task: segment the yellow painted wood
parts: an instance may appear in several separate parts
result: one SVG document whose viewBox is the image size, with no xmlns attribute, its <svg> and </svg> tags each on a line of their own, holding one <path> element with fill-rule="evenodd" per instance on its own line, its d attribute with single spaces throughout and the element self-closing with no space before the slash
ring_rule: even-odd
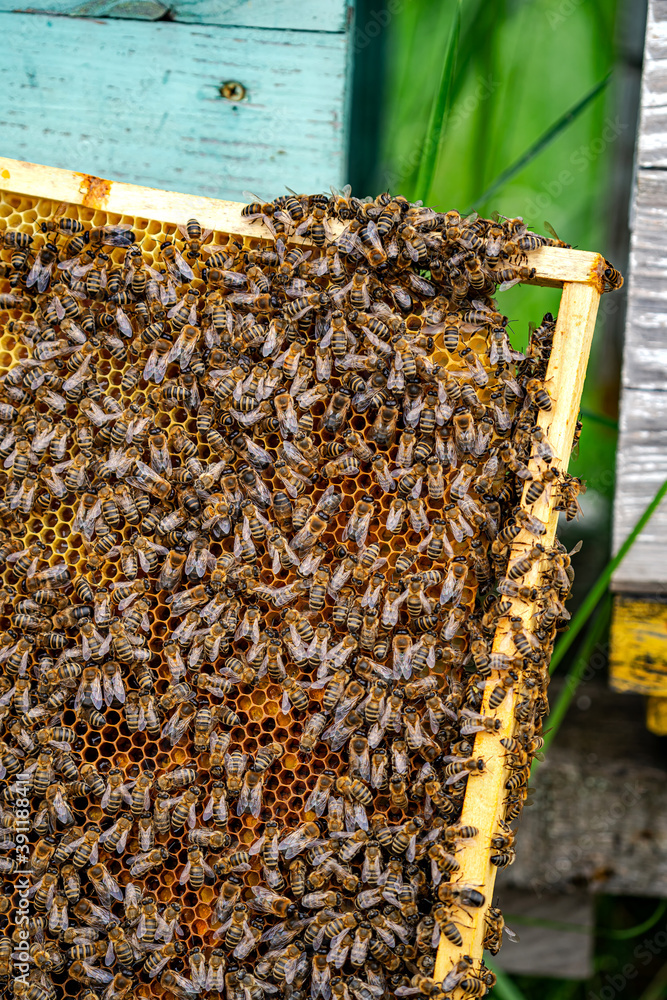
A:
<svg viewBox="0 0 667 1000">
<path fill-rule="evenodd" d="M 464 842 L 457 856 L 461 869 L 452 882 L 480 888 L 485 897 L 485 905 L 477 910 L 470 910 L 459 920 L 453 915 L 463 938 L 463 948 L 456 948 L 445 938 L 441 937 L 434 974 L 435 981 L 441 981 L 463 954 L 478 961 L 482 957 L 486 909 L 492 904 L 497 868 L 490 863 L 490 839 L 497 831 L 498 819 L 502 817 L 508 773 L 499 739 L 513 735 L 514 708 L 521 691 L 513 691 L 494 714 L 502 721 L 498 734 L 481 733 L 476 736 L 474 754 L 485 759 L 486 769 L 482 775 L 469 778 L 461 819 L 462 825 L 474 825 L 479 831 L 474 840 Z M 566 282 L 563 290 L 547 377 L 553 390 L 554 406 L 551 412 L 540 411 L 539 425 L 546 431 L 555 454 L 554 467 L 567 469 L 600 297 L 595 285 Z M 555 539 L 558 515 L 553 509 L 555 497 L 553 490 L 548 499 L 542 497 L 530 511 L 547 525 L 547 532 L 542 540 L 548 547 Z M 507 615 L 498 626 L 493 648 L 494 652 L 515 655 Z M 523 530 L 513 544 L 510 562 L 534 544 L 534 537 Z M 521 616 L 528 628 L 534 606 L 516 600 L 510 614 Z M 523 581 L 527 587 L 537 584 L 541 568 L 537 563 Z M 482 713 L 489 714 L 488 701 L 494 685 L 490 683 L 485 689 Z M 539 464 L 533 460 L 529 466 L 536 471 Z"/>
<path fill-rule="evenodd" d="M 620 595 L 615 598 L 611 629 L 609 666 L 611 687 L 618 692 L 631 692 L 667 698 L 667 604 L 654 601 L 646 601 Z"/>
<path fill-rule="evenodd" d="M 0 185 L 3 190 L 21 194 L 29 194 L 101 209 L 111 214 L 133 216 L 153 221 L 180 223 L 194 215 L 205 228 L 264 239 L 272 239 L 271 234 L 261 222 L 250 222 L 241 216 L 242 204 L 175 192 L 165 191 L 108 180 L 81 173 L 0 157 Z M 604 259 L 597 253 L 552 247 L 543 247 L 527 254 L 527 265 L 536 269 L 536 274 L 530 283 L 547 286 L 561 286 L 565 281 L 600 286 L 600 272 Z M 343 224 L 333 220 L 330 227 L 335 232 L 343 231 Z"/>
<path fill-rule="evenodd" d="M 667 736 L 667 697 L 662 697 L 652 696 L 647 698 L 646 715 L 646 725 L 648 730 L 654 734 L 660 736 Z"/>
</svg>

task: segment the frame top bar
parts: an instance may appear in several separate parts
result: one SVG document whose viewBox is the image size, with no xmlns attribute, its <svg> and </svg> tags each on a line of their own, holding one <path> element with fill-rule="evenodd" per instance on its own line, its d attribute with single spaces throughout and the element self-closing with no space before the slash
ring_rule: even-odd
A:
<svg viewBox="0 0 667 1000">
<path fill-rule="evenodd" d="M 273 240 L 273 236 L 261 221 L 252 222 L 241 215 L 242 203 L 226 201 L 126 184 L 66 170 L 0 157 L 0 189 L 8 192 L 84 206 L 112 214 L 183 225 L 189 217 L 196 217 L 203 227 L 242 236 Z M 568 282 L 592 285 L 602 291 L 602 276 L 606 263 L 601 255 L 592 252 L 546 246 L 525 254 L 525 263 L 536 270 L 535 277 L 526 283 L 544 286 L 559 287 Z M 343 228 L 342 224 L 334 220 L 331 229 Z"/>
</svg>

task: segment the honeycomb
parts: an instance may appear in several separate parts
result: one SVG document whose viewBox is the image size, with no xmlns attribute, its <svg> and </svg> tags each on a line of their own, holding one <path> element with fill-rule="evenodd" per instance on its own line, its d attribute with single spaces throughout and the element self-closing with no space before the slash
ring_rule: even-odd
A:
<svg viewBox="0 0 667 1000">
<path fill-rule="evenodd" d="M 76 481 L 68 466 L 62 473 L 68 485 L 61 497 L 43 486 L 35 488 L 32 506 L 17 504 L 11 491 L 13 442 L 0 444 L 4 458 L 2 656 L 11 665 L 16 657 L 16 643 L 20 634 L 32 639 L 26 660 L 30 680 L 28 695 L 16 694 L 16 680 L 26 668 L 7 665 L 3 700 L 3 816 L 11 826 L 12 782 L 33 764 L 31 810 L 40 809 L 30 834 L 31 846 L 50 833 L 41 800 L 48 785 L 68 786 L 70 816 L 50 821 L 55 844 L 75 822 L 81 834 L 99 824 L 102 840 L 98 858 L 125 896 L 124 903 L 106 889 L 108 909 L 135 945 L 137 922 L 128 915 L 129 884 L 154 898 L 160 913 L 178 903 L 183 948 L 167 956 L 156 971 L 152 948 L 137 948 L 126 961 L 120 948 L 91 960 L 81 973 L 77 949 L 84 938 L 58 945 L 58 926 L 50 939 L 55 950 L 44 956 L 34 943 L 30 987 L 14 986 L 15 996 L 77 996 L 83 989 L 101 990 L 106 997 L 216 993 L 236 996 L 242 989 L 300 995 L 309 974 L 299 965 L 316 955 L 300 950 L 271 959 L 274 935 L 292 921 L 296 929 L 284 937 L 288 945 L 313 919 L 284 864 L 263 867 L 273 822 L 284 839 L 317 818 L 311 796 L 331 771 L 337 782 L 306 850 L 293 856 L 308 860 L 306 892 L 332 893 L 330 921 L 356 914 L 345 953 L 337 955 L 327 974 L 323 997 L 346 995 L 348 981 L 355 997 L 394 991 L 396 995 L 448 995 L 487 987 L 493 979 L 482 965 L 473 969 L 462 959 L 441 984 L 433 983 L 434 953 L 439 931 L 455 944 L 457 928 L 479 902 L 443 890 L 457 869 L 457 844 L 475 834 L 456 827 L 467 783 L 472 790 L 484 761 L 474 759 L 474 737 L 482 726 L 493 727 L 493 717 L 481 720 L 483 677 L 491 686 L 511 665 L 491 662 L 489 652 L 503 597 L 493 592 L 497 582 L 519 587 L 522 574 L 504 575 L 525 475 L 524 459 L 536 448 L 531 430 L 539 408 L 552 405 L 526 386 L 545 373 L 553 324 L 549 317 L 532 338 L 527 361 L 511 350 L 504 321 L 486 293 L 471 288 L 444 308 L 411 254 L 402 264 L 404 271 L 414 265 L 409 307 L 402 310 L 409 346 L 396 348 L 366 333 L 368 362 L 346 366 L 351 342 L 338 355 L 335 350 L 331 373 L 314 384 L 328 383 L 328 396 L 294 411 L 318 459 L 312 462 L 284 449 L 295 431 L 264 418 L 255 421 L 244 399 L 253 362 L 282 365 L 282 379 L 302 378 L 311 389 L 318 340 L 323 340 L 318 308 L 300 298 L 307 283 L 310 296 L 325 288 L 327 271 L 316 264 L 328 250 L 313 248 L 290 271 L 291 291 L 275 283 L 295 329 L 280 349 L 264 350 L 266 327 L 261 339 L 235 331 L 225 341 L 224 328 L 209 324 L 193 364 L 203 400 L 215 398 L 216 374 L 209 377 L 216 349 L 229 359 L 251 358 L 217 415 L 206 425 L 206 403 L 188 402 L 187 364 L 167 363 L 162 378 L 128 377 L 129 347 L 114 349 L 113 340 L 96 343 L 88 398 L 107 407 L 92 428 L 96 451 L 114 431 L 106 432 L 133 406 L 133 413 L 147 416 L 152 442 L 164 431 L 170 452 L 171 472 L 165 474 L 177 487 L 137 520 L 112 511 L 104 533 L 105 506 L 96 516 L 97 535 L 87 534 L 81 504 L 88 492 L 85 477 Z M 186 250 L 187 238 L 175 225 L 7 193 L 0 195 L 2 230 L 34 236 L 31 263 L 53 233 L 42 233 L 42 224 L 55 221 L 59 259 L 62 262 L 72 234 L 62 234 L 63 220 L 77 220 L 88 230 L 128 225 L 151 273 L 163 287 L 171 276 L 176 288 L 169 303 L 173 314 L 190 288 L 201 294 L 186 322 L 206 324 L 206 309 L 201 308 L 210 290 L 206 259 L 196 260 L 195 277 L 181 282 L 166 265 L 165 240 Z M 543 589 L 552 584 L 557 562 L 567 582 L 558 584 L 558 609 L 545 626 L 547 603 L 535 593 L 543 633 L 517 639 L 517 668 L 532 679 L 516 728 L 524 742 L 515 752 L 517 786 L 507 791 L 507 822 L 520 813 L 530 755 L 538 748 L 541 717 L 547 708 L 535 676 L 544 668 L 569 586 L 568 559 L 557 546 L 549 550 L 551 570 L 544 570 Z M 46 391 L 34 397 L 11 381 L 11 371 L 41 350 L 39 343 L 28 343 L 34 311 L 21 311 L 23 304 L 1 296 L 24 295 L 27 270 L 11 263 L 15 248 L 4 246 L 0 305 L 3 307 L 0 364 L 5 394 L 22 392 L 38 419 L 50 413 L 55 421 L 82 421 L 75 385 L 60 405 Z M 176 769 L 191 767 L 194 773 L 170 792 L 172 814 L 187 785 L 201 789 L 195 805 L 196 826 L 225 833 L 224 843 L 202 849 L 208 868 L 201 876 L 184 879 L 191 845 L 187 822 L 176 830 L 154 836 L 163 852 L 146 872 L 133 859 L 142 854 L 139 817 L 148 805 L 153 809 L 161 781 Z M 112 645 L 125 703 L 116 687 L 95 693 L 85 687 L 80 674 L 91 666 L 104 674 L 110 653 L 87 653 L 83 630 L 92 612 L 89 594 L 112 593 L 120 585 L 120 603 L 112 602 L 110 619 L 132 612 L 144 596 L 140 585 L 132 601 L 127 583 L 146 581 L 146 644 L 133 640 Z M 249 470 L 248 450 L 233 436 L 240 430 L 268 455 L 239 499 L 250 499 L 267 524 L 250 519 L 245 531 L 234 486 L 222 488 L 228 508 L 237 503 L 236 514 L 218 519 L 223 528 L 208 535 L 202 562 L 196 563 L 203 507 L 188 485 L 223 460 L 216 480 L 222 484 L 231 470 L 238 477 Z M 188 636 L 182 593 L 207 585 L 206 602 L 224 593 L 231 622 L 213 655 L 201 657 L 211 627 L 197 613 L 191 631 L 199 643 L 182 639 L 183 674 L 173 676 L 165 649 L 175 632 Z M 248 905 L 247 920 L 262 925 L 263 938 L 240 959 L 215 908 L 221 884 L 231 874 L 239 881 L 238 899 Z M 296 530 L 299 505 L 311 503 L 300 524 L 340 495 L 317 539 L 323 544 L 322 567 L 328 567 L 327 590 L 290 589 L 304 580 L 301 563 L 319 550 L 296 541 L 305 529 Z M 142 337 L 132 298 L 111 298 L 103 290 L 85 303 L 98 315 L 112 316 L 105 329 L 120 327 L 118 307 L 132 315 L 132 362 L 141 369 L 155 348 Z M 211 239 L 222 254 L 230 252 L 225 274 L 236 273 L 274 246 L 274 240 L 214 232 Z M 369 770 L 363 789 L 350 792 L 349 778 L 360 777 L 349 752 L 355 738 L 368 740 L 372 751 L 386 743 L 387 774 L 396 780 L 371 779 Z M 81 766 L 93 765 L 107 788 L 112 768 L 121 772 L 126 789 L 120 811 L 112 815 L 92 786 L 82 787 Z M 56 602 L 49 631 L 29 601 L 39 582 L 49 579 L 48 568 L 66 564 L 68 577 L 63 588 L 44 599 Z M 71 774 L 52 773 L 37 790 L 36 754 L 51 745 L 55 757 L 69 740 L 80 782 L 71 782 Z M 281 754 L 261 773 L 261 799 L 258 803 L 246 778 L 232 779 L 233 751 L 245 754 L 244 767 L 276 743 Z M 343 276 L 333 285 L 335 305 L 346 304 L 348 318 L 354 302 L 354 278 L 360 261 L 359 244 L 344 261 Z M 381 843 L 388 866 L 378 883 L 386 886 L 392 860 L 401 871 L 397 888 L 377 889 L 378 878 L 365 873 L 367 845 Z M 211 827 L 202 808 L 211 800 L 215 781 L 226 780 L 228 817 Z M 349 384 L 351 405 L 340 428 L 325 429 L 330 398 Z M 103 844 L 119 815 L 133 815 L 130 835 L 120 853 Z M 371 937 L 372 949 L 353 961 L 354 948 L 361 948 L 367 917 L 392 921 L 393 930 Z M 163 563 L 189 553 L 195 569 L 165 586 Z M 351 837 L 360 841 L 338 872 L 317 881 L 318 865 L 337 853 L 342 858 Z M 247 280 L 226 287 L 222 299 L 246 316 L 255 314 L 244 297 Z M 104 245 L 106 274 L 127 269 L 128 246 Z M 81 865 L 81 898 L 100 903 L 105 893 L 88 874 L 92 858 Z M 399 400 L 396 430 L 379 427 L 382 405 L 392 395 Z M 119 486 L 128 475 L 91 464 L 88 479 Z M 382 392 L 364 409 L 359 395 L 374 372 L 382 377 Z M 131 715 L 143 693 L 157 714 L 138 729 Z M 372 598 L 374 572 L 401 600 L 392 612 L 386 598 Z M 560 489 L 568 515 L 576 507 L 576 487 L 564 478 L 546 489 Z M 70 431 L 60 461 L 70 462 L 82 454 L 81 437 Z M 392 531 L 386 526 L 398 496 L 414 503 Z M 169 738 L 170 720 L 192 704 L 192 724 Z M 439 462 L 412 475 L 408 451 L 422 448 L 420 456 L 425 464 L 433 451 Z M 157 505 L 163 518 L 177 511 L 182 515 L 158 531 L 144 527 Z M 283 557 L 266 543 L 278 525 L 295 548 L 283 549 Z M 355 466 L 331 466 L 351 441 L 361 455 Z M 268 884 L 282 900 L 269 913 L 257 905 Z M 330 705 L 338 670 L 351 705 L 342 713 L 339 695 Z M 304 736 L 314 716 L 327 715 L 309 751 Z M 154 778 L 144 803 L 133 784 L 147 769 Z M 146 430 L 136 436 L 137 456 L 154 461 Z M 508 826 L 498 865 L 511 862 L 513 831 Z M 364 529 L 352 529 L 358 505 L 372 505 Z M 311 636 L 323 625 L 329 652 L 322 658 Z M 223 952 L 224 983 L 211 972 L 215 949 Z M 341 595 L 349 595 L 358 621 L 340 615 Z M 276 494 L 287 493 L 289 530 L 275 503 Z M 5 897 L 16 907 L 13 874 L 6 866 Z M 445 523 L 447 542 L 438 548 L 434 540 L 434 524 Z M 66 270 L 59 277 L 76 293 L 79 276 Z M 421 387 L 409 404 L 411 387 L 430 383 L 435 395 L 430 401 Z M 252 664 L 250 680 L 234 673 L 234 663 Z M 285 218 L 290 204 L 257 212 Z M 542 442 L 542 472 L 549 473 L 549 443 Z M 180 431 L 195 447 L 187 452 L 176 447 Z M 214 572 L 221 566 L 235 566 L 213 587 Z M 331 800 L 341 803 L 342 821 L 336 829 Z M 374 687 L 381 680 L 383 706 L 371 702 Z M 374 904 L 359 904 L 359 891 L 375 892 Z M 391 692 L 400 689 L 401 696 L 392 717 L 389 707 Z M 181 681 L 191 686 L 180 703 L 174 690 Z M 38 316 L 48 309 L 49 291 L 39 296 Z M 377 620 L 363 621 L 364 610 L 377 606 Z M 55 315 L 60 337 L 68 330 L 63 315 Z M 406 642 L 413 658 L 401 661 L 400 642 Z M 47 700 L 62 692 L 55 710 L 42 707 Z M 143 491 L 137 476 L 128 480 L 137 497 Z M 173 343 L 187 324 L 172 322 Z M 425 816 L 425 827 L 410 827 L 415 814 Z M 268 655 L 274 642 L 284 669 Z M 64 664 L 55 685 L 44 679 Z M 264 320 L 275 304 L 255 308 Z M 442 864 L 430 848 L 443 843 Z M 201 974 L 196 957 L 201 952 L 208 974 Z M 137 545 L 137 536 L 152 539 L 152 547 Z M 215 741 L 224 734 L 224 762 Z M 64 360 L 82 345 L 69 343 Z M 75 925 L 75 902 L 70 903 L 70 926 Z M 68 288 L 50 290 L 64 301 Z M 411 450 L 406 425 L 416 430 Z M 433 638 L 430 660 L 423 637 Z M 287 255 L 296 245 L 284 234 Z M 395 839 L 407 829 L 405 848 Z M 414 254 L 422 231 L 411 237 Z M 529 569 L 548 552 L 534 554 Z M 39 473 L 47 462 L 35 455 Z M 450 317 L 457 312 L 456 338 Z M 223 415 L 232 413 L 235 431 Z M 499 922 L 489 933 L 490 948 Z M 381 293 L 372 295 L 373 304 L 382 301 Z"/>
</svg>

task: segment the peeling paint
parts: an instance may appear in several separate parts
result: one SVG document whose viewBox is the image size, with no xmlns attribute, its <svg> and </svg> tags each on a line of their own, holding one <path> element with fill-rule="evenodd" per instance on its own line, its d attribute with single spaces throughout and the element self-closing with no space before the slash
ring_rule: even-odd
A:
<svg viewBox="0 0 667 1000">
<path fill-rule="evenodd" d="M 91 175 L 82 175 L 82 180 L 80 186 L 80 191 L 84 196 L 82 202 L 85 207 L 100 209 L 105 208 L 110 194 L 113 182 L 108 180 Z"/>
</svg>

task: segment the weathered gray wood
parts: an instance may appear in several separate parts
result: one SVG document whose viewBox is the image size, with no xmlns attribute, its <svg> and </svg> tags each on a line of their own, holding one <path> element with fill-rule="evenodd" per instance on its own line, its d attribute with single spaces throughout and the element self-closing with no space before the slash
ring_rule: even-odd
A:
<svg viewBox="0 0 667 1000">
<path fill-rule="evenodd" d="M 585 888 L 592 893 L 667 896 L 667 774 L 661 740 L 645 730 L 643 697 L 613 694 L 601 679 L 582 685 L 549 753 L 535 775 L 533 802 L 524 812 L 517 841 L 517 860 L 503 875 L 503 885 L 532 892 L 538 897 Z M 602 650 L 591 658 L 591 676 L 601 676 L 606 660 Z M 560 686 L 556 680 L 549 695 L 552 701 Z"/>
<path fill-rule="evenodd" d="M 634 526 L 650 501 L 667 477 L 667 392 L 654 389 L 639 389 L 625 386 L 623 391 L 622 410 L 619 440 L 614 518 L 614 547 L 616 551 Z M 667 593 L 667 499 L 660 506 L 636 541 L 614 575 L 611 588 L 617 591 L 658 594 Z M 664 379 L 667 370 L 667 363 L 661 374 Z"/>
<path fill-rule="evenodd" d="M 13 41 L 6 46 L 0 68 L 3 99 L 0 111 L 0 145 L 3 155 L 138 184 L 242 201 L 245 188 L 267 199 L 285 192 L 285 186 L 308 191 L 343 185 L 346 167 L 349 35 L 334 33 L 186 25 L 166 22 L 78 19 L 0 13 L 0 30 Z M 223 101 L 218 88 L 229 79 L 242 83 L 247 97 L 239 102 Z"/>
<path fill-rule="evenodd" d="M 641 96 L 641 108 L 637 152 L 637 169 L 632 211 L 630 264 L 627 279 L 627 306 L 613 540 L 617 551 L 667 475 L 667 168 L 667 0 L 649 0 Z M 614 576 L 612 589 L 639 593 L 666 593 L 667 584 L 667 504 L 662 504 Z"/>
<path fill-rule="evenodd" d="M 632 218 L 632 232 L 623 377 L 623 386 L 634 389 L 667 390 L 667 171 L 639 169 L 637 176 Z"/>
<path fill-rule="evenodd" d="M 667 0 L 649 0 L 641 100 L 641 112 L 637 151 L 637 162 L 640 167 L 667 168 Z"/>
<path fill-rule="evenodd" d="M 531 892 L 516 890 L 504 885 L 504 877 L 501 873 L 496 884 L 498 903 L 504 914 L 507 926 L 519 937 L 517 942 L 506 937 L 503 948 L 494 959 L 494 965 L 510 973 L 564 979 L 588 979 L 593 973 L 593 933 L 594 917 L 592 896 L 581 893 L 537 896 Z M 572 925 L 572 930 L 550 926 L 553 922 Z"/>
</svg>

